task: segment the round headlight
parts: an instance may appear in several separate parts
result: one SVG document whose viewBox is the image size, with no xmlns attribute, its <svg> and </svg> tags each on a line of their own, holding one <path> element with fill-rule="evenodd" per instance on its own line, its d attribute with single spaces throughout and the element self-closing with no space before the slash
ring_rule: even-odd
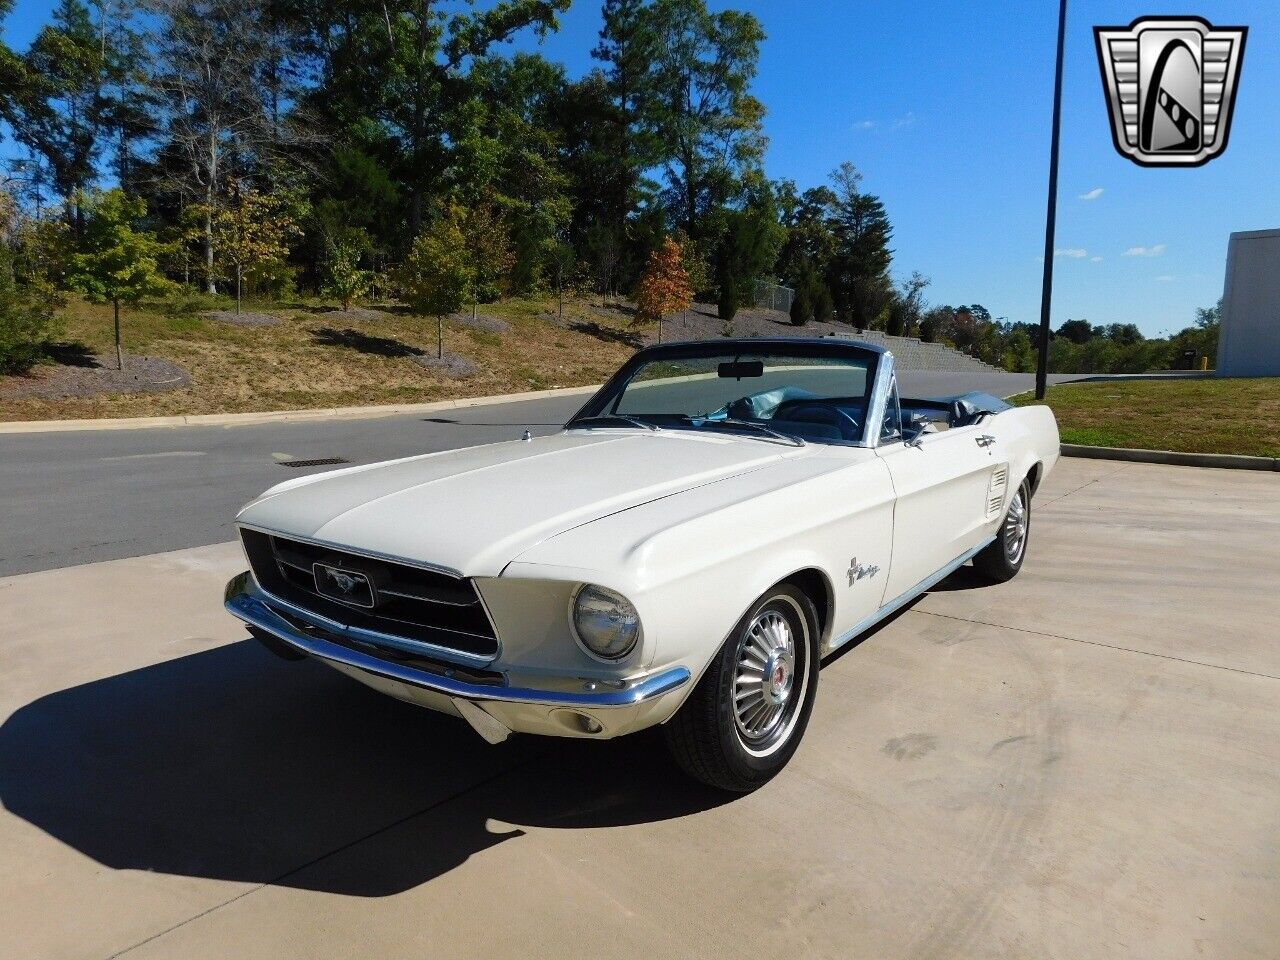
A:
<svg viewBox="0 0 1280 960">
<path fill-rule="evenodd" d="M 588 584 L 579 589 L 572 604 L 571 622 L 575 635 L 581 644 L 593 655 L 608 660 L 618 660 L 632 651 L 639 637 L 640 625 L 638 613 L 629 601 L 617 593 L 602 587 Z"/>
</svg>

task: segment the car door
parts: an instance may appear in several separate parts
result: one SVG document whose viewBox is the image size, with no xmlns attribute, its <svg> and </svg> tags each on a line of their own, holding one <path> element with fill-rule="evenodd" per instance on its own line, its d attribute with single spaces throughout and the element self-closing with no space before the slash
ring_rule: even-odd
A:
<svg viewBox="0 0 1280 960">
<path fill-rule="evenodd" d="M 999 443 L 988 421 L 921 435 L 918 444 L 906 445 L 899 436 L 886 435 L 876 450 L 888 467 L 896 494 L 892 555 L 884 602 L 892 601 L 987 540 L 996 527 L 1003 504 L 1008 468 L 1000 454 Z"/>
</svg>

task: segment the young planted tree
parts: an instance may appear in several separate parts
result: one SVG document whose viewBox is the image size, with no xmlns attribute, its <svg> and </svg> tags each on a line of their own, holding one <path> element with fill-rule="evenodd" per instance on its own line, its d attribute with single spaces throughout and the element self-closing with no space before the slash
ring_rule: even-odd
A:
<svg viewBox="0 0 1280 960">
<path fill-rule="evenodd" d="M 84 223 L 77 251 L 70 256 L 67 281 L 70 288 L 81 292 L 92 302 L 111 303 L 113 307 L 115 345 L 119 370 L 123 368 L 120 327 L 120 306 L 122 302 L 135 304 L 145 296 L 163 293 L 170 284 L 159 274 L 158 261 L 164 249 L 152 234 L 135 230 L 133 224 L 146 215 L 145 201 L 127 196 L 117 188 L 88 195 L 80 200 Z"/>
<path fill-rule="evenodd" d="M 243 284 L 246 273 L 254 274 L 281 263 L 289 256 L 288 240 L 300 234 L 301 230 L 286 210 L 284 200 L 276 195 L 260 193 L 254 189 L 235 184 L 229 203 L 211 214 L 215 247 L 222 261 L 231 265 L 235 283 L 237 315 L 241 313 Z"/>
<path fill-rule="evenodd" d="M 404 299 L 415 312 L 436 317 L 437 322 L 437 359 L 443 358 L 443 339 L 444 317 L 461 309 L 471 297 L 475 278 L 473 266 L 455 210 L 450 215 L 437 220 L 416 238 L 400 271 L 400 281 Z"/>
<path fill-rule="evenodd" d="M 662 323 L 666 316 L 686 309 L 691 305 L 693 293 L 688 276 L 681 262 L 681 248 L 671 237 L 665 237 L 660 248 L 652 253 L 636 292 L 637 309 L 635 323 L 658 323 L 658 342 L 662 342 Z"/>
<path fill-rule="evenodd" d="M 555 280 L 558 299 L 558 315 L 563 319 L 564 311 L 564 296 L 565 284 L 573 269 L 576 259 L 576 254 L 572 245 L 566 241 L 561 240 L 553 244 L 549 253 L 550 264 Z"/>
<path fill-rule="evenodd" d="M 360 263 L 369 243 L 367 236 L 362 229 L 350 229 L 327 239 L 324 265 L 323 292 L 338 299 L 344 311 L 349 310 L 354 301 L 365 295 L 373 280 L 372 272 L 360 268 Z"/>
<path fill-rule="evenodd" d="M 473 205 L 458 221 L 465 243 L 473 274 L 472 297 L 472 318 L 476 318 L 479 301 L 491 302 L 502 295 L 515 260 L 508 227 L 501 213 L 491 202 L 484 200 Z"/>
</svg>

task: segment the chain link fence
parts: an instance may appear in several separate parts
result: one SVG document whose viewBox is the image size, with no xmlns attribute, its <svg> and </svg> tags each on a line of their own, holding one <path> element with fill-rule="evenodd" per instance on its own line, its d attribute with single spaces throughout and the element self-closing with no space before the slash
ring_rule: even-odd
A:
<svg viewBox="0 0 1280 960">
<path fill-rule="evenodd" d="M 754 305 L 758 308 L 776 310 L 789 313 L 791 308 L 794 296 L 794 289 L 764 281 L 756 281 Z"/>
</svg>

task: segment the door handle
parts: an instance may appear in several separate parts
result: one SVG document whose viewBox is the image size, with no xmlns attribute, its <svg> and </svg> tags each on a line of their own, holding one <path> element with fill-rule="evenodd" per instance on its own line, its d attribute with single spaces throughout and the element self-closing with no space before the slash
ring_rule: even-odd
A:
<svg viewBox="0 0 1280 960">
<path fill-rule="evenodd" d="M 986 448 L 991 446 L 996 442 L 996 438 L 994 436 L 985 434 L 975 438 L 975 442 L 981 447 Z"/>
</svg>

